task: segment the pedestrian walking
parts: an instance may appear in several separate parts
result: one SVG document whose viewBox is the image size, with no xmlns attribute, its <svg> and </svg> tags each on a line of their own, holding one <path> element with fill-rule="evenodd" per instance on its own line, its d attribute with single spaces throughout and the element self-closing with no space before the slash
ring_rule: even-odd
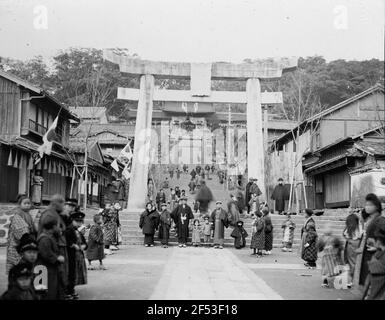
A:
<svg viewBox="0 0 385 320">
<path fill-rule="evenodd" d="M 208 212 L 208 208 L 211 201 L 213 201 L 214 198 L 210 188 L 208 188 L 205 181 L 203 180 L 201 180 L 201 186 L 196 196 L 196 201 L 200 202 L 199 203 L 199 209 L 201 213 L 201 214 L 205 214 Z"/>
<path fill-rule="evenodd" d="M 30 234 L 35 235 L 36 233 L 33 221 L 32 216 L 30 215 L 31 203 L 30 199 L 25 195 L 19 195 L 17 201 L 18 205 L 14 210 L 13 208 L 14 214 L 11 219 L 8 232 L 8 241 L 6 257 L 6 273 L 8 274 L 12 267 L 19 263 L 21 257 L 16 248 L 20 245 L 20 240 L 24 234 Z"/>
<path fill-rule="evenodd" d="M 104 249 L 104 237 L 102 225 L 103 221 L 103 218 L 101 214 L 95 214 L 93 217 L 94 224 L 90 229 L 89 234 L 86 255 L 89 265 L 88 270 L 94 270 L 94 267 L 92 265 L 92 261 L 99 261 L 99 270 L 107 270 L 103 263 L 103 259 L 105 258 Z"/>
<path fill-rule="evenodd" d="M 153 247 L 154 245 L 154 235 L 158 227 L 159 223 L 159 214 L 156 209 L 152 202 L 147 202 L 145 211 L 141 214 L 139 224 L 140 230 L 141 228 L 144 235 L 144 246 L 147 247 Z"/>
</svg>

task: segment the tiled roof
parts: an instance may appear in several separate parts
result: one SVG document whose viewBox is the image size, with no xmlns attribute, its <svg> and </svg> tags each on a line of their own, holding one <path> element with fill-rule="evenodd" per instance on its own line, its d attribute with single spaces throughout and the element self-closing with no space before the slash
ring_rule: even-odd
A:
<svg viewBox="0 0 385 320">
<path fill-rule="evenodd" d="M 383 139 L 379 139 L 379 141 L 364 141 L 366 140 L 356 142 L 355 145 L 356 148 L 368 154 L 373 155 L 380 155 L 385 156 L 385 138 Z"/>
<path fill-rule="evenodd" d="M 70 111 L 75 114 L 81 119 L 88 118 L 95 118 L 95 119 L 99 118 L 105 114 L 106 112 L 106 108 L 104 107 L 70 107 Z"/>
<path fill-rule="evenodd" d="M 71 136 L 76 137 L 85 137 L 89 131 L 91 137 L 104 132 L 109 132 L 115 134 L 119 137 L 128 139 L 134 137 L 135 131 L 135 126 L 128 124 L 117 124 L 113 123 L 103 124 L 99 124 L 82 123 L 78 127 L 71 129 Z"/>
</svg>

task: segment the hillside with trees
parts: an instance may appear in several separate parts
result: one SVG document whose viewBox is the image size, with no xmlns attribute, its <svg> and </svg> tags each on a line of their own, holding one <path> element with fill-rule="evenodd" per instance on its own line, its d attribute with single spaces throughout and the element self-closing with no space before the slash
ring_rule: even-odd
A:
<svg viewBox="0 0 385 320">
<path fill-rule="evenodd" d="M 91 48 L 70 48 L 54 55 L 52 65 L 48 66 L 40 55 L 26 62 L 7 58 L 0 58 L 0 69 L 9 72 L 45 89 L 65 105 L 73 107 L 80 106 L 107 107 L 108 113 L 124 120 L 125 109 L 135 104 L 129 102 L 116 99 L 117 86 L 139 88 L 139 78 L 130 77 L 119 72 L 118 66 L 103 60 L 102 51 Z M 384 62 L 377 59 L 361 61 L 348 61 L 341 59 L 328 62 L 321 56 L 314 56 L 298 59 L 298 69 L 294 72 L 283 74 L 282 78 L 276 81 L 262 82 L 262 90 L 283 92 L 284 102 L 283 106 L 275 107 L 274 113 L 279 117 L 300 121 L 309 116 L 338 103 L 367 89 L 378 82 L 384 84 Z M 213 81 L 213 90 L 245 90 L 245 82 L 233 81 Z M 189 85 L 188 80 L 156 80 L 156 84 L 161 88 L 178 89 L 188 89 Z M 237 112 L 245 111 L 245 106 L 233 106 L 232 111 Z M 128 56 L 137 57 L 137 55 L 125 51 Z M 253 61 L 250 59 L 244 59 L 245 63 Z M 228 106 L 223 106 L 226 111 Z"/>
</svg>

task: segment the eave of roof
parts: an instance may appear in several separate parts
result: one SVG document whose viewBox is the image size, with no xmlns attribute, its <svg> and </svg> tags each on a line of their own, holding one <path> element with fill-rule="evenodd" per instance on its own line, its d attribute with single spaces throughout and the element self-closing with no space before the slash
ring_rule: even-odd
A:
<svg viewBox="0 0 385 320">
<path fill-rule="evenodd" d="M 338 104 L 331 107 L 307 119 L 303 120 L 303 121 L 288 132 L 284 133 L 273 141 L 276 143 L 284 139 L 289 135 L 290 135 L 293 130 L 294 134 L 297 130 L 305 125 L 310 122 L 314 122 L 314 121 L 318 120 L 324 116 L 329 114 L 340 109 L 345 106 L 372 93 L 376 91 L 380 91 L 384 92 L 384 87 L 380 84 L 379 83 L 374 86 L 354 96 L 343 101 Z"/>
<path fill-rule="evenodd" d="M 35 86 L 28 82 L 12 74 L 0 70 L 0 76 L 1 76 L 35 93 L 39 95 L 43 95 L 50 101 L 66 112 L 69 118 L 76 121 L 80 121 L 79 118 L 72 114 L 67 107 L 52 96 L 45 90 L 39 87 Z M 33 96 L 30 97 L 33 99 Z"/>
</svg>

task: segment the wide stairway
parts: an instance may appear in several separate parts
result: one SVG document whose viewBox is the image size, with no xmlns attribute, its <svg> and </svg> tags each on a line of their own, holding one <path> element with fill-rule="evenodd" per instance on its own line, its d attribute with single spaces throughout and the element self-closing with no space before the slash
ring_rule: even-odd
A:
<svg viewBox="0 0 385 320">
<path fill-rule="evenodd" d="M 123 211 L 120 215 L 120 220 L 122 227 L 123 244 L 143 244 L 143 236 L 141 231 L 138 226 L 140 214 L 125 214 Z M 318 235 L 322 235 L 327 228 L 331 228 L 336 235 L 342 235 L 343 230 L 345 225 L 346 211 L 342 210 L 334 212 L 327 212 L 322 216 L 314 216 Z M 224 209 L 230 198 L 231 191 L 227 191 L 223 185 L 219 184 L 217 175 L 213 175 L 211 180 L 206 180 L 207 185 L 212 191 L 216 200 L 219 199 L 223 201 Z M 285 216 L 274 214 L 271 217 L 273 224 L 273 231 L 274 247 L 281 247 L 283 234 L 281 227 L 286 218 Z M 189 194 L 187 185 L 189 181 L 190 176 L 183 173 L 178 181 L 174 175 L 174 179 L 170 179 L 170 187 L 178 186 L 182 189 L 185 189 L 188 197 L 188 204 L 192 205 L 195 195 Z M 298 247 L 300 242 L 301 228 L 305 220 L 303 216 L 292 216 L 292 219 L 296 225 L 294 240 L 294 247 Z M 244 226 L 249 235 L 247 239 L 247 245 L 250 245 L 251 235 L 251 227 L 252 221 L 249 217 L 244 219 Z M 233 245 L 233 240 L 230 236 L 232 229 L 230 226 L 225 233 L 225 245 Z M 174 233 L 171 233 L 170 244 L 176 244 L 177 240 Z M 155 238 L 157 241 L 157 233 Z"/>
</svg>

